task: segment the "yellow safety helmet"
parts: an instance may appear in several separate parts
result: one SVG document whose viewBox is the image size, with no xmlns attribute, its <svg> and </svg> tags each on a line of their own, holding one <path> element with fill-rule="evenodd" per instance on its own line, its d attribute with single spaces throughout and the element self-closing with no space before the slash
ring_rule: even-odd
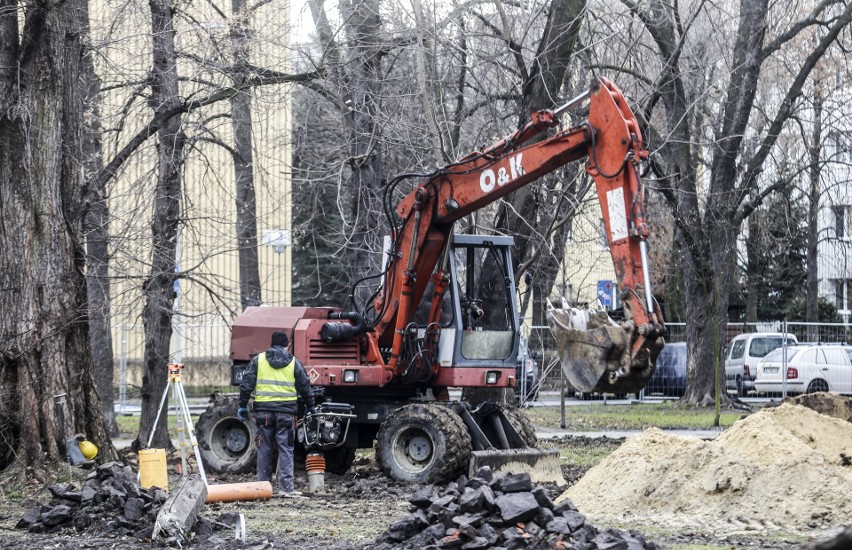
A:
<svg viewBox="0 0 852 550">
<path fill-rule="evenodd" d="M 79 442 L 79 448 L 86 460 L 91 460 L 95 458 L 98 453 L 98 449 L 96 445 L 91 442 L 87 440 Z"/>
</svg>

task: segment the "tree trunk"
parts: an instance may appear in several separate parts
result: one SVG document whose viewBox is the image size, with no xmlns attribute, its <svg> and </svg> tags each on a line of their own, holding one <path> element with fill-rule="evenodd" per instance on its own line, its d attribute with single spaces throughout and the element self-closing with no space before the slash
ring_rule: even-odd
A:
<svg viewBox="0 0 852 550">
<path fill-rule="evenodd" d="M 818 247 L 819 233 L 818 218 L 821 194 L 821 170 L 822 114 L 823 108 L 822 87 L 817 79 L 814 88 L 814 122 L 811 139 L 808 149 L 809 157 L 809 197 L 807 227 L 808 234 L 806 264 L 806 322 L 815 323 L 819 321 L 819 310 L 818 283 L 819 279 L 818 262 Z M 807 340 L 811 342 L 819 341 L 818 326 L 808 326 Z"/>
<path fill-rule="evenodd" d="M 382 236 L 385 232 L 381 213 L 384 166 L 380 143 L 381 128 L 376 118 L 380 109 L 379 99 L 381 90 L 381 54 L 379 47 L 383 40 L 378 0 L 352 0 L 341 5 L 347 24 L 347 33 L 352 42 L 349 80 L 351 108 L 347 117 L 350 133 L 350 167 L 352 172 L 345 185 L 351 199 L 349 227 L 349 248 L 351 252 L 349 269 L 351 280 L 355 281 L 380 272 Z M 364 305 L 372 292 L 366 285 L 360 285 L 355 296 L 356 308 Z"/>
<path fill-rule="evenodd" d="M 26 23 L 19 35 L 17 2 L 0 0 L 0 259 L 0 380 L 4 389 L 0 397 L 0 469 L 18 460 L 21 466 L 38 467 L 49 461 L 64 460 L 64 439 L 79 431 L 100 446 L 100 457 L 107 460 L 117 457 L 104 429 L 89 350 L 86 314 L 87 305 L 82 241 L 83 205 L 84 115 L 86 89 L 78 84 L 84 76 L 84 44 L 89 30 L 86 2 L 25 4 Z M 54 397 L 65 393 L 67 402 L 62 413 L 65 426 L 61 426 Z"/>
<path fill-rule="evenodd" d="M 247 89 L 231 98 L 231 113 L 235 145 L 234 160 L 236 195 L 236 232 L 238 247 L 241 307 L 244 309 L 249 306 L 259 306 L 262 302 L 258 260 L 256 197 L 253 177 L 252 120 L 251 108 L 252 104 L 251 89 Z M 245 0 L 232 0 L 232 12 L 235 16 L 235 22 L 231 32 L 231 38 L 234 44 L 235 67 L 245 67 L 249 60 L 249 40 L 248 17 Z"/>
<path fill-rule="evenodd" d="M 158 132 L 158 175 L 154 200 L 154 214 L 152 222 L 152 259 L 150 275 L 143 284 L 146 302 L 142 313 L 145 336 L 140 432 L 134 444 L 134 448 L 144 448 L 153 430 L 152 447 L 167 448 L 171 445 L 166 423 L 167 415 L 162 413 L 158 424 L 154 426 L 160 400 L 167 385 L 167 366 L 169 362 L 169 346 L 172 333 L 172 321 L 175 291 L 178 234 L 180 219 L 181 174 L 185 136 L 181 130 L 181 116 L 173 116 Z M 178 80 L 171 6 L 167 0 L 149 0 L 152 19 L 153 43 L 153 63 L 150 105 L 155 110 L 165 109 L 178 105 Z"/>
<path fill-rule="evenodd" d="M 513 251 L 513 267 L 517 283 L 528 269 L 532 273 L 535 297 L 533 319 L 543 319 L 542 306 L 545 298 L 549 296 L 565 252 L 565 237 L 568 223 L 562 218 L 573 215 L 573 208 L 567 215 L 563 195 L 576 195 L 576 167 L 566 167 L 512 193 L 501 202 L 494 225 L 498 232 L 516 236 Z M 562 93 L 586 7 L 586 0 L 557 0 L 549 6 L 548 19 L 539 42 L 535 59 L 531 66 L 527 80 L 522 83 L 522 96 L 518 106 L 519 124 L 525 124 L 533 112 L 554 107 L 556 100 Z M 503 287 L 497 279 L 502 274 L 493 272 L 491 281 L 483 281 L 483 288 L 498 291 Z M 553 194 L 561 196 L 554 200 L 548 198 Z M 483 299 L 491 299 L 486 294 Z"/>
<path fill-rule="evenodd" d="M 89 85 L 86 106 L 85 160 L 87 167 L 87 181 L 95 181 L 87 196 L 88 208 L 84 222 L 86 238 L 87 265 L 86 280 L 88 296 L 89 339 L 94 366 L 95 379 L 106 429 L 111 438 L 120 434 L 114 411 L 114 375 L 113 344 L 111 330 L 111 301 L 109 271 L 109 212 L 106 182 L 93 177 L 102 167 L 99 113 L 98 105 L 100 84 L 90 56 L 85 56 L 84 67 Z"/>
<path fill-rule="evenodd" d="M 105 188 L 94 194 L 86 217 L 87 257 L 89 265 L 86 275 L 86 282 L 88 293 L 89 339 L 101 409 L 107 431 L 111 437 L 118 437 L 119 431 L 114 412 L 114 375 L 113 346 L 110 325 L 110 286 L 108 273 L 109 261 L 108 247 L 109 237 L 109 215 Z"/>
<path fill-rule="evenodd" d="M 754 212 L 747 220 L 749 230 L 745 245 L 747 258 L 746 259 L 745 287 L 743 290 L 746 298 L 745 321 L 749 323 L 754 323 L 758 321 L 757 314 L 758 287 L 757 283 L 762 274 L 760 273 L 758 257 L 760 243 L 759 234 L 760 232 L 758 212 Z"/>
</svg>

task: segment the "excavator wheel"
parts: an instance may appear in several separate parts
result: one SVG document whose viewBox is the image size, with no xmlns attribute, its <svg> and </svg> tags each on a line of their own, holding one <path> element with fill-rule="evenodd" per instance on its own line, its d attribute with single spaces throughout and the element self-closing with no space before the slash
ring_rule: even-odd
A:
<svg viewBox="0 0 852 550">
<path fill-rule="evenodd" d="M 225 397 L 217 395 L 209 407 L 200 416 L 195 426 L 196 435 L 205 469 L 217 473 L 245 473 L 255 471 L 257 451 L 254 442 L 256 435 L 256 426 L 253 419 L 243 422 L 236 417 L 237 399 L 233 397 Z"/>
<path fill-rule="evenodd" d="M 511 424 L 519 434 L 527 447 L 535 447 L 538 440 L 533 426 L 527 415 L 520 409 L 506 406 L 501 406 L 504 414 Z"/>
<path fill-rule="evenodd" d="M 434 403 L 413 403 L 401 407 L 392 413 L 381 425 L 376 440 L 376 459 L 386 474 L 398 480 L 415 483 L 427 482 L 438 483 L 450 480 L 464 472 L 468 465 L 471 452 L 470 436 L 461 418 L 445 405 Z"/>
</svg>

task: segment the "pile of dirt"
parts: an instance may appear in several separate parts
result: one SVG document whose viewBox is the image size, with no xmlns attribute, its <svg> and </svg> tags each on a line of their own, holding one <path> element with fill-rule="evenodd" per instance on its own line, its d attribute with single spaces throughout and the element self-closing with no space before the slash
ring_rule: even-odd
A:
<svg viewBox="0 0 852 550">
<path fill-rule="evenodd" d="M 807 530 L 852 524 L 852 424 L 797 405 L 783 404 L 778 407 L 763 410 L 739 421 L 714 441 L 668 435 L 654 428 L 626 442 L 557 499 L 570 498 L 582 512 L 595 519 L 614 521 L 624 520 L 692 528 L 720 527 L 726 530 Z"/>
<path fill-rule="evenodd" d="M 804 394 L 793 397 L 788 397 L 782 402 L 791 404 L 804 406 L 822 414 L 847 421 L 852 422 L 852 397 L 847 397 L 832 393 L 826 392 L 818 392 L 816 393 Z"/>
</svg>

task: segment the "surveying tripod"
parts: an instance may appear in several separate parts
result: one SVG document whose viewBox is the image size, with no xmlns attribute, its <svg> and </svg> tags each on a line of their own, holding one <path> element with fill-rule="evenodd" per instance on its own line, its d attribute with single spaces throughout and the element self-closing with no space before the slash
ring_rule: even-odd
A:
<svg viewBox="0 0 852 550">
<path fill-rule="evenodd" d="M 184 389 L 181 379 L 181 370 L 185 368 L 183 364 L 168 364 L 168 382 L 165 388 L 157 411 L 157 415 L 147 442 L 147 448 L 150 448 L 159 419 L 170 390 L 171 388 L 177 421 L 178 439 L 178 446 L 181 456 L 181 476 L 186 478 L 188 469 L 187 458 L 187 447 L 192 447 L 195 455 L 199 472 L 204 484 L 208 485 L 196 436 L 194 430 Z M 187 442 L 187 428 L 190 435 Z"/>
</svg>

